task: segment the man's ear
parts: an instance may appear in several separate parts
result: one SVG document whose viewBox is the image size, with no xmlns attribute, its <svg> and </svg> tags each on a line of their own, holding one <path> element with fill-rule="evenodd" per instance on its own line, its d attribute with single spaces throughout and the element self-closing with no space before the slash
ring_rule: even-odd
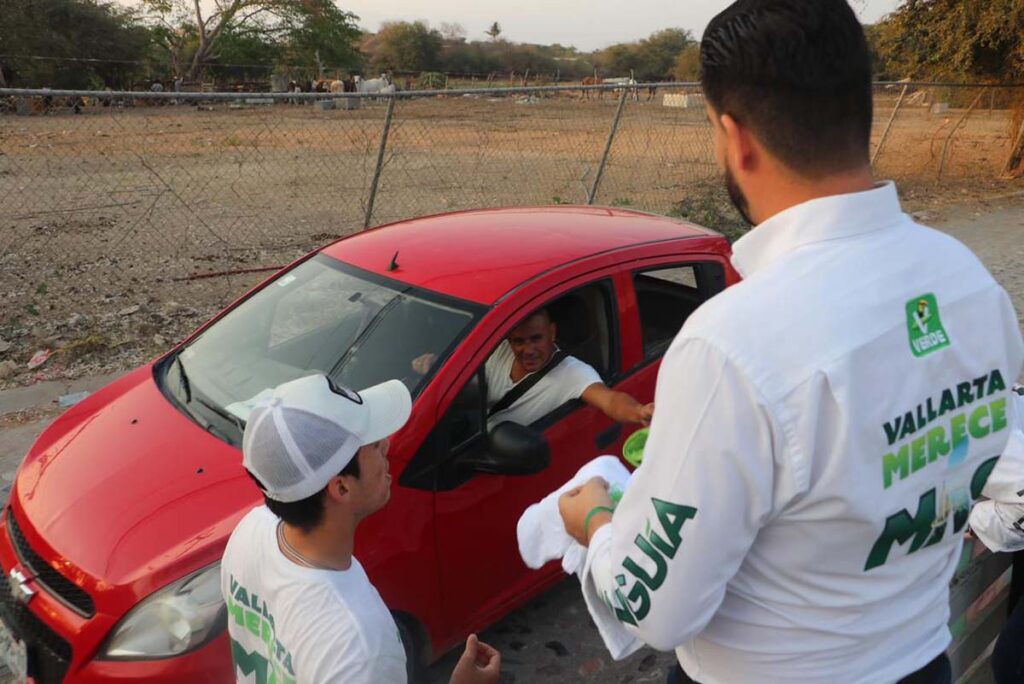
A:
<svg viewBox="0 0 1024 684">
<path fill-rule="evenodd" d="M 346 480 L 343 476 L 339 475 L 332 478 L 328 483 L 326 487 L 326 496 L 331 500 L 339 503 L 346 500 L 350 490 L 348 488 Z"/>
<path fill-rule="evenodd" d="M 553 340 L 557 338 L 557 326 L 556 324 L 553 320 L 550 324 L 550 334 Z"/>
<path fill-rule="evenodd" d="M 734 173 L 741 171 L 750 171 L 756 161 L 756 149 L 750 131 L 738 122 L 729 114 L 723 114 L 718 118 L 725 134 L 727 163 Z"/>
</svg>

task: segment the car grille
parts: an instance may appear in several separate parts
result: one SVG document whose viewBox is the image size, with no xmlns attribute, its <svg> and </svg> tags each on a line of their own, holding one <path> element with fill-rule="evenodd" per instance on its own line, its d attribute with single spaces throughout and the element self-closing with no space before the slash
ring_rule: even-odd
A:
<svg viewBox="0 0 1024 684">
<path fill-rule="evenodd" d="M 94 602 L 88 593 L 49 565 L 27 542 L 12 512 L 9 508 L 7 518 L 7 525 L 10 538 L 22 563 L 35 577 L 35 581 L 45 587 L 50 593 L 81 615 L 88 618 L 95 614 Z"/>
<path fill-rule="evenodd" d="M 0 616 L 14 635 L 25 642 L 28 654 L 28 664 L 29 674 L 39 684 L 60 684 L 63 680 L 72 658 L 72 650 L 70 644 L 51 629 L 24 605 L 15 600 L 11 592 L 0 589 Z"/>
</svg>

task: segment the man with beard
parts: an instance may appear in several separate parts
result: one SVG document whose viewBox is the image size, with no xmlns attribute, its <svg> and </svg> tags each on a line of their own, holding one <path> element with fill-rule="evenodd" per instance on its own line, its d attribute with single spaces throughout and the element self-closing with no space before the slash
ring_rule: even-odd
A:
<svg viewBox="0 0 1024 684">
<path fill-rule="evenodd" d="M 948 584 L 956 568 L 971 502 L 980 498 L 1016 419 L 1008 386 L 1019 376 L 1024 356 L 1016 315 L 1006 294 L 970 251 L 946 235 L 916 224 L 901 211 L 894 184 L 874 182 L 869 162 L 872 99 L 870 58 L 862 27 L 845 0 L 739 0 L 711 21 L 701 43 L 702 81 L 718 159 L 734 204 L 755 228 L 734 245 L 733 264 L 745 279 L 706 303 L 690 317 L 663 359 L 655 396 L 657 407 L 641 465 L 614 511 L 604 483 L 596 479 L 563 495 L 559 503 L 567 531 L 589 548 L 582 580 L 629 631 L 660 650 L 675 649 L 681 666 L 674 681 L 807 683 L 950 682 Z"/>
</svg>

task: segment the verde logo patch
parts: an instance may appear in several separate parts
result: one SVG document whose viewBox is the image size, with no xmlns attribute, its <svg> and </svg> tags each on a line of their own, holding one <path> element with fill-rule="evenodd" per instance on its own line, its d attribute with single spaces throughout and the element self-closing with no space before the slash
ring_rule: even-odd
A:
<svg viewBox="0 0 1024 684">
<path fill-rule="evenodd" d="M 950 345 L 949 338 L 941 322 L 938 306 L 934 294 L 928 293 L 912 299 L 906 303 L 906 314 L 909 339 L 911 350 L 915 357 L 922 357 Z"/>
</svg>

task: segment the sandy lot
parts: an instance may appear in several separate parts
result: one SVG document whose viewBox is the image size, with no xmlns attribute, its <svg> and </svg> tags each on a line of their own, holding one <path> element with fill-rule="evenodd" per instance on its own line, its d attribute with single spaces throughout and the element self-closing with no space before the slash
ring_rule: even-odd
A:
<svg viewBox="0 0 1024 684">
<path fill-rule="evenodd" d="M 225 102 L 203 110 L 192 106 L 88 107 L 79 116 L 60 109 L 43 116 L 0 115 L 0 388 L 127 368 L 161 352 L 270 272 L 257 269 L 284 265 L 314 247 L 362 228 L 386 107 L 374 101 L 355 111 L 320 111 L 312 106 L 280 104 L 237 109 Z M 597 170 L 617 104 L 612 96 L 586 101 L 565 95 L 542 97 L 449 97 L 399 102 L 393 119 L 372 224 L 442 211 L 489 206 L 584 202 Z M 736 220 L 722 202 L 709 129 L 702 110 L 661 107 L 660 97 L 626 105 L 596 202 L 663 213 L 676 211 L 716 228 L 728 229 Z M 994 181 L 1009 146 L 1009 111 L 978 109 L 958 128 L 965 109 L 932 114 L 926 105 L 905 106 L 896 119 L 877 164 L 878 175 L 898 179 L 910 209 L 929 209 L 1019 189 L 1022 183 Z M 885 90 L 877 97 L 874 138 L 877 146 L 895 103 L 895 91 Z M 40 349 L 55 352 L 45 364 L 30 372 L 26 362 Z M 944 165 L 944 184 L 936 186 L 939 166 Z"/>
</svg>

